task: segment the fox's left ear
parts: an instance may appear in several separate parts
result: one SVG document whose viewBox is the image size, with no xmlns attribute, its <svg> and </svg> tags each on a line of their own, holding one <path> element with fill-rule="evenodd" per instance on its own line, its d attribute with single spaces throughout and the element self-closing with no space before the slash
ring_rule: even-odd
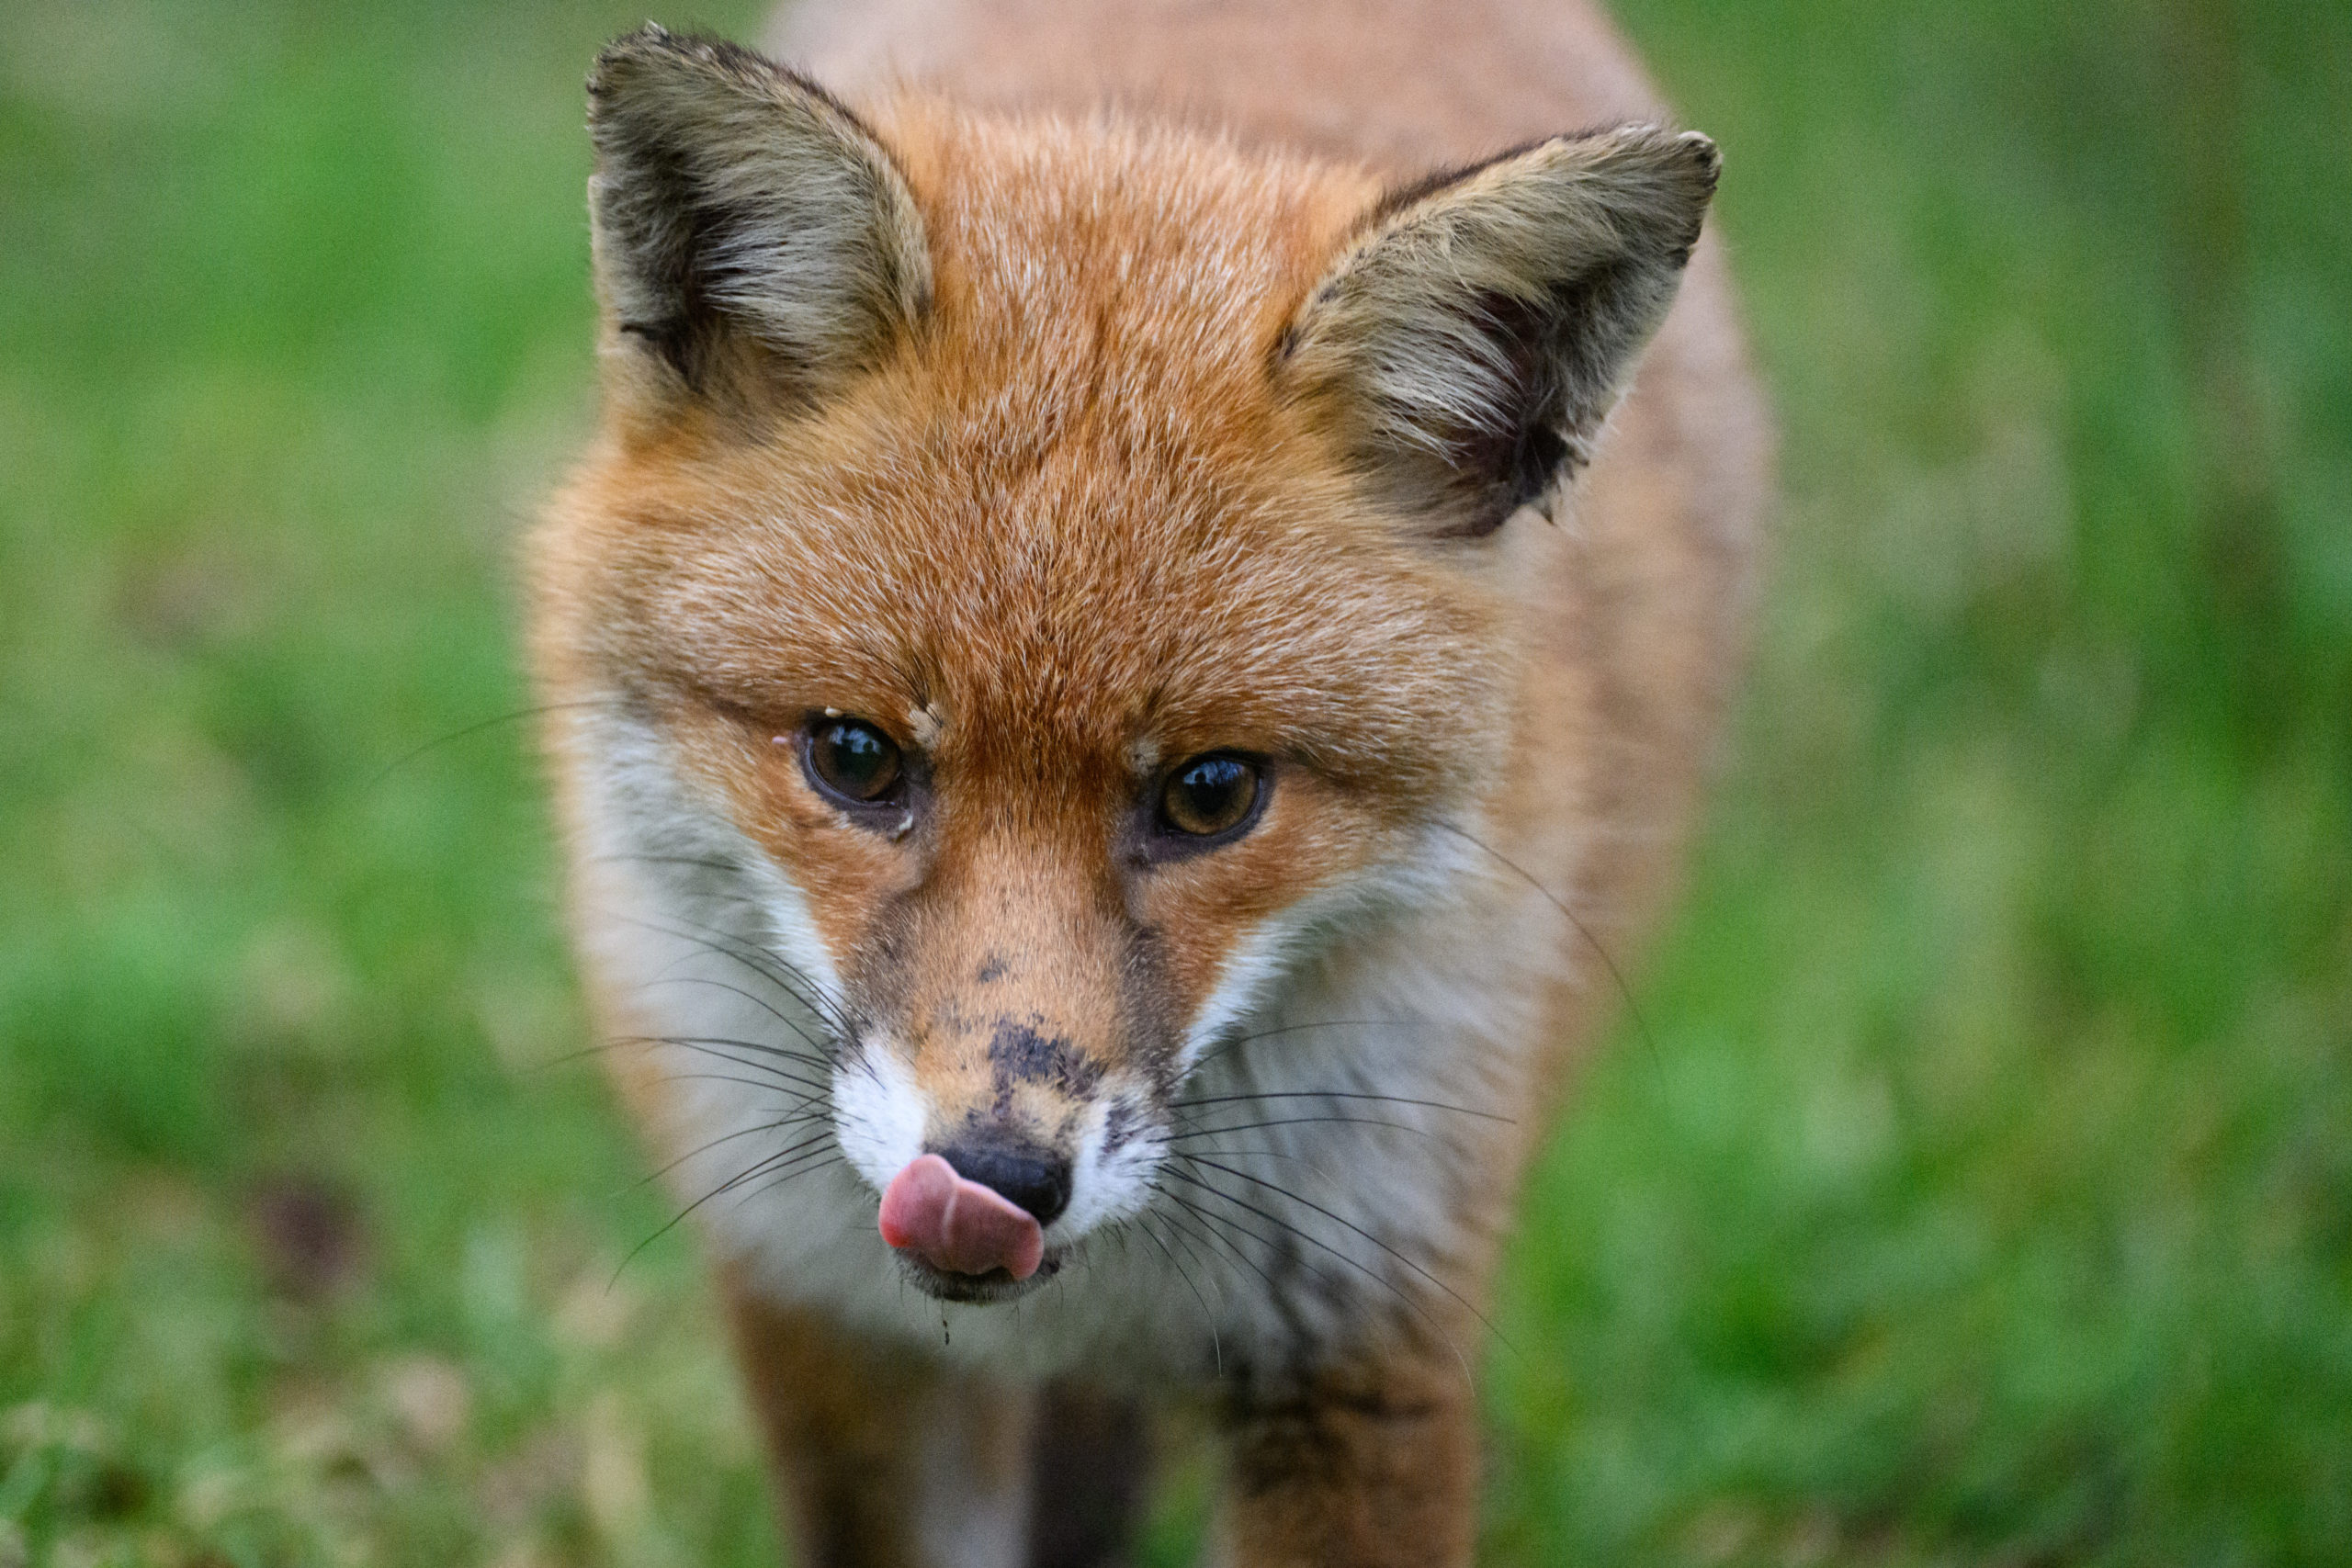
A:
<svg viewBox="0 0 2352 1568">
<path fill-rule="evenodd" d="M 1277 374 L 1331 423 L 1352 461 L 1382 499 L 1443 536 L 1483 536 L 1589 459 L 1602 423 L 1673 299 L 1716 183 L 1720 155 L 1707 137 L 1637 125 L 1542 144 L 1395 194 L 1383 202 L 1292 320 L 1277 350 Z"/>
<path fill-rule="evenodd" d="M 753 53 L 721 42 L 675 35 L 650 24 L 605 49 L 589 79 L 590 129 L 597 161 L 589 189 L 598 288 L 625 341 L 655 377 L 660 397 L 807 403 L 878 359 L 927 310 L 932 276 L 923 224 L 907 184 L 887 149 L 852 112 L 813 83 Z"/>
</svg>

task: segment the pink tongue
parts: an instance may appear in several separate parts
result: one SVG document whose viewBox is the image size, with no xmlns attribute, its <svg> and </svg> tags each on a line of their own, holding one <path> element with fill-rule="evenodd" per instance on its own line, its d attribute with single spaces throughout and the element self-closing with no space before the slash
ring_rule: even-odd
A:
<svg viewBox="0 0 2352 1568">
<path fill-rule="evenodd" d="M 964 1179 L 939 1155 L 924 1155 L 911 1161 L 889 1183 L 883 1195 L 879 1221 L 881 1235 L 891 1247 L 912 1252 L 941 1270 L 978 1276 L 1002 1268 L 1016 1280 L 1025 1280 L 1038 1269 L 1043 1254 L 1042 1229 L 1033 1216 L 989 1187 Z"/>
</svg>

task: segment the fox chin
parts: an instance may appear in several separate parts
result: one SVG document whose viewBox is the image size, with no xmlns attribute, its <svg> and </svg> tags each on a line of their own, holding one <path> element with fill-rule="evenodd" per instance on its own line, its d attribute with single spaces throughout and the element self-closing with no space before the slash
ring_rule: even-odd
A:
<svg viewBox="0 0 2352 1568">
<path fill-rule="evenodd" d="M 762 53 L 650 25 L 605 50 L 587 84 L 604 411 L 596 440 L 529 540 L 530 645 L 564 839 L 574 945 L 617 1090 L 705 1240 L 801 1562 L 1069 1564 L 1121 1561 L 1162 1410 L 1205 1410 L 1224 1449 L 1216 1551 L 1235 1565 L 1468 1563 L 1476 1516 L 1476 1356 L 1521 1180 L 1667 889 L 1740 656 L 1770 446 L 1708 212 L 1722 161 L 1707 137 L 1674 127 L 1608 22 L 1582 3 L 1384 1 L 1253 8 L 1148 0 L 810 0 Z"/>
</svg>

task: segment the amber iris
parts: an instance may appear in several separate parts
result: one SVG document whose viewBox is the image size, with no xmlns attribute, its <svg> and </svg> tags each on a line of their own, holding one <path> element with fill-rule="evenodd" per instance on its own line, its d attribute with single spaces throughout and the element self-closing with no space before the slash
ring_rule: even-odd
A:
<svg viewBox="0 0 2352 1568">
<path fill-rule="evenodd" d="M 872 804 L 887 798 L 901 778 L 902 758 L 897 744 L 872 725 L 854 718 L 830 718 L 819 721 L 811 730 L 806 755 L 808 771 L 822 789 L 855 804 Z"/>
<path fill-rule="evenodd" d="M 1168 778 L 1159 806 L 1164 825 L 1176 831 L 1194 837 L 1209 837 L 1229 831 L 1246 822 L 1258 804 L 1261 784 L 1259 767 L 1246 759 L 1212 753 L 1183 763 Z"/>
</svg>

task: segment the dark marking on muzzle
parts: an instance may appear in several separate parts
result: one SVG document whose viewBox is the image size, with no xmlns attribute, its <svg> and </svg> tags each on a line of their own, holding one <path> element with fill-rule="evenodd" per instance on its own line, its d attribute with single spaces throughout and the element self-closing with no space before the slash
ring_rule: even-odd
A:
<svg viewBox="0 0 2352 1568">
<path fill-rule="evenodd" d="M 1027 1023 L 1001 1018 L 988 1047 L 1001 1113 L 1008 1111 L 1014 1089 L 1021 1084 L 1040 1085 L 1074 1100 L 1089 1099 L 1103 1077 L 1104 1066 L 1077 1049 L 1066 1037 L 1045 1034 L 1039 1027 L 1044 1020 L 1034 1018 Z"/>
</svg>

